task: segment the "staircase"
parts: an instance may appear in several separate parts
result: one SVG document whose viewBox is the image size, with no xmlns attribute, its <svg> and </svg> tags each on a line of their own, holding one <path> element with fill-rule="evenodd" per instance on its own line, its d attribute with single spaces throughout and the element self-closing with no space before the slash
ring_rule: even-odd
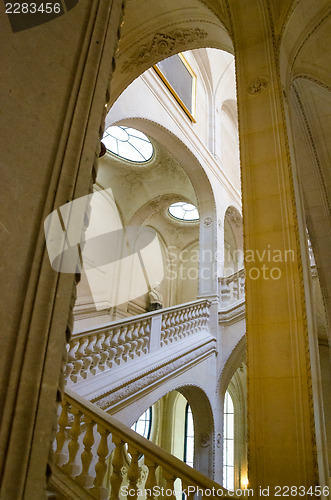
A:
<svg viewBox="0 0 331 500">
<path fill-rule="evenodd" d="M 171 500 L 182 500 L 184 492 L 188 500 L 192 500 L 197 492 L 202 497 L 229 499 L 239 498 L 188 465 L 138 434 L 108 414 L 67 388 L 61 406 L 61 411 L 58 421 L 54 459 L 55 463 L 51 483 L 57 499 L 106 500 L 116 500 L 120 498 L 138 499 L 153 499 L 165 497 Z"/>
<path fill-rule="evenodd" d="M 80 332 L 75 332 L 69 344 L 66 374 L 67 386 L 71 388 L 78 394 L 105 410 L 136 395 L 138 391 L 150 390 L 162 380 L 164 381 L 185 369 L 189 369 L 208 357 L 215 356 L 217 343 L 215 335 L 210 332 L 210 312 L 211 302 L 205 299 L 201 299 L 189 303 L 178 305 L 133 317 L 127 318 Z"/>
</svg>

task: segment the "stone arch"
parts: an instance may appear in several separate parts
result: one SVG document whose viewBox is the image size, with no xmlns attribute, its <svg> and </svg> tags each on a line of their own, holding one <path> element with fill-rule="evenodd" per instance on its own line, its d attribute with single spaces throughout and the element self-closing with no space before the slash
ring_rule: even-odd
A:
<svg viewBox="0 0 331 500">
<path fill-rule="evenodd" d="M 244 334 L 237 344 L 228 358 L 220 374 L 218 384 L 217 392 L 223 401 L 223 399 L 227 388 L 234 374 L 239 367 L 246 359 L 246 339 Z"/>
<path fill-rule="evenodd" d="M 146 135 L 155 140 L 168 150 L 175 159 L 182 167 L 190 179 L 194 189 L 196 196 L 200 218 L 199 239 L 201 248 L 208 251 L 204 252 L 200 251 L 199 284 L 198 297 L 209 297 L 217 295 L 216 262 L 217 243 L 216 236 L 217 227 L 216 214 L 216 208 L 213 190 L 207 175 L 196 156 L 193 153 L 182 141 L 171 132 L 158 123 L 149 121 L 139 118 L 128 118 L 116 124 L 127 124 L 144 132 Z M 209 256 L 205 260 L 204 256 Z"/>
<path fill-rule="evenodd" d="M 191 0 L 183 7 L 173 0 L 165 2 L 153 2 L 153 6 L 143 0 L 135 0 L 130 9 L 125 10 L 124 22 L 117 57 L 117 64 L 112 83 L 111 92 L 111 103 L 113 103 L 125 88 L 136 78 L 148 68 L 160 61 L 179 52 L 204 47 L 213 47 L 233 53 L 233 47 L 230 35 L 225 27 L 227 23 L 227 17 L 220 6 L 212 6 L 212 2 L 204 2 L 197 0 Z M 150 18 L 152 12 L 158 15 Z M 172 15 L 175 8 L 176 16 Z"/>
<path fill-rule="evenodd" d="M 133 411 L 130 421 L 130 425 L 149 407 L 166 395 L 176 391 L 184 396 L 191 408 L 193 416 L 195 433 L 194 448 L 195 446 L 195 457 L 194 464 L 196 469 L 209 477 L 213 477 L 215 447 L 214 438 L 215 433 L 214 428 L 214 419 L 212 407 L 209 398 L 202 388 L 196 385 L 190 385 L 176 386 L 172 388 L 161 392 L 150 394 L 148 398 L 143 398 L 143 401 L 137 401 L 132 409 Z"/>
</svg>

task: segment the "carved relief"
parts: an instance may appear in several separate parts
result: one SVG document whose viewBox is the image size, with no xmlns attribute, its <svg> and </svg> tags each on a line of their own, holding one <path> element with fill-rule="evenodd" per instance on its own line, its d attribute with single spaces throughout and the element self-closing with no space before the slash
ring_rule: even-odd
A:
<svg viewBox="0 0 331 500">
<path fill-rule="evenodd" d="M 233 207 L 229 207 L 227 210 L 226 215 L 227 220 L 231 223 L 237 227 L 240 227 L 242 222 L 241 216 L 239 212 Z"/>
<path fill-rule="evenodd" d="M 197 40 L 205 38 L 207 36 L 206 32 L 198 28 L 194 28 L 190 29 L 177 29 L 168 33 L 156 33 L 150 43 L 149 43 L 138 48 L 135 52 L 123 65 L 123 70 L 127 71 L 134 67 L 136 67 L 149 61 L 156 58 L 163 58 L 168 57 L 177 52 L 182 46 Z"/>
<path fill-rule="evenodd" d="M 216 439 L 216 444 L 217 448 L 220 448 L 222 444 L 222 437 L 221 433 L 218 433 Z"/>
<path fill-rule="evenodd" d="M 212 218 L 210 217 L 208 217 L 204 219 L 204 227 L 209 227 L 212 223 Z"/>
<path fill-rule="evenodd" d="M 209 447 L 210 437 L 208 433 L 202 433 L 199 440 L 200 442 L 200 446 L 203 447 Z"/>
<path fill-rule="evenodd" d="M 257 77 L 250 83 L 247 90 L 250 95 L 254 95 L 263 91 L 264 91 L 268 84 L 268 82 L 267 78 L 263 77 Z"/>
</svg>

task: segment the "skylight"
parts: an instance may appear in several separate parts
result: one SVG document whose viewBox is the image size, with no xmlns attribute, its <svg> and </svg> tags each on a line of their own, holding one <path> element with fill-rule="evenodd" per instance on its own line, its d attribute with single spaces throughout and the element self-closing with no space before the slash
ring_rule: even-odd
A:
<svg viewBox="0 0 331 500">
<path fill-rule="evenodd" d="M 153 156 L 153 146 L 145 134 L 133 128 L 121 126 L 110 126 L 105 132 L 102 140 L 108 151 L 126 160 L 138 163 L 146 162 Z"/>
<path fill-rule="evenodd" d="M 189 221 L 198 221 L 199 219 L 199 214 L 197 208 L 192 204 L 184 202 L 178 202 L 173 204 L 168 208 L 168 210 L 170 215 L 174 218 L 178 220 Z"/>
</svg>

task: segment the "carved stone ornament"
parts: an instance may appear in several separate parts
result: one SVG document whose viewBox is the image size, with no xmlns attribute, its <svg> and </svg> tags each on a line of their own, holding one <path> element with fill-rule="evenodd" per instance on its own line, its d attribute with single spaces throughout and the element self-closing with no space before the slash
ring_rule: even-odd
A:
<svg viewBox="0 0 331 500">
<path fill-rule="evenodd" d="M 198 28 L 193 28 L 189 29 L 178 29 L 165 33 L 156 33 L 153 38 L 148 44 L 138 47 L 134 54 L 123 64 L 123 71 L 129 71 L 132 67 L 136 67 L 158 57 L 159 58 L 163 58 L 168 57 L 174 53 L 175 53 L 184 45 L 206 37 L 208 33 Z"/>
<path fill-rule="evenodd" d="M 268 82 L 267 78 L 263 77 L 257 77 L 249 84 L 248 88 L 248 92 L 250 95 L 254 95 L 258 93 L 261 93 L 267 87 L 268 83 Z"/>
<path fill-rule="evenodd" d="M 201 433 L 199 441 L 200 441 L 200 445 L 201 447 L 205 447 L 209 446 L 210 437 L 208 433 Z"/>
<path fill-rule="evenodd" d="M 218 448 L 220 448 L 222 443 L 222 437 L 221 433 L 218 433 L 216 439 L 216 444 Z"/>
<path fill-rule="evenodd" d="M 204 225 L 205 227 L 209 227 L 212 223 L 212 218 L 210 217 L 208 217 L 204 219 Z"/>
<path fill-rule="evenodd" d="M 226 215 L 227 220 L 231 223 L 237 227 L 240 227 L 242 222 L 241 216 L 239 212 L 233 207 L 229 207 L 227 210 Z"/>
</svg>

